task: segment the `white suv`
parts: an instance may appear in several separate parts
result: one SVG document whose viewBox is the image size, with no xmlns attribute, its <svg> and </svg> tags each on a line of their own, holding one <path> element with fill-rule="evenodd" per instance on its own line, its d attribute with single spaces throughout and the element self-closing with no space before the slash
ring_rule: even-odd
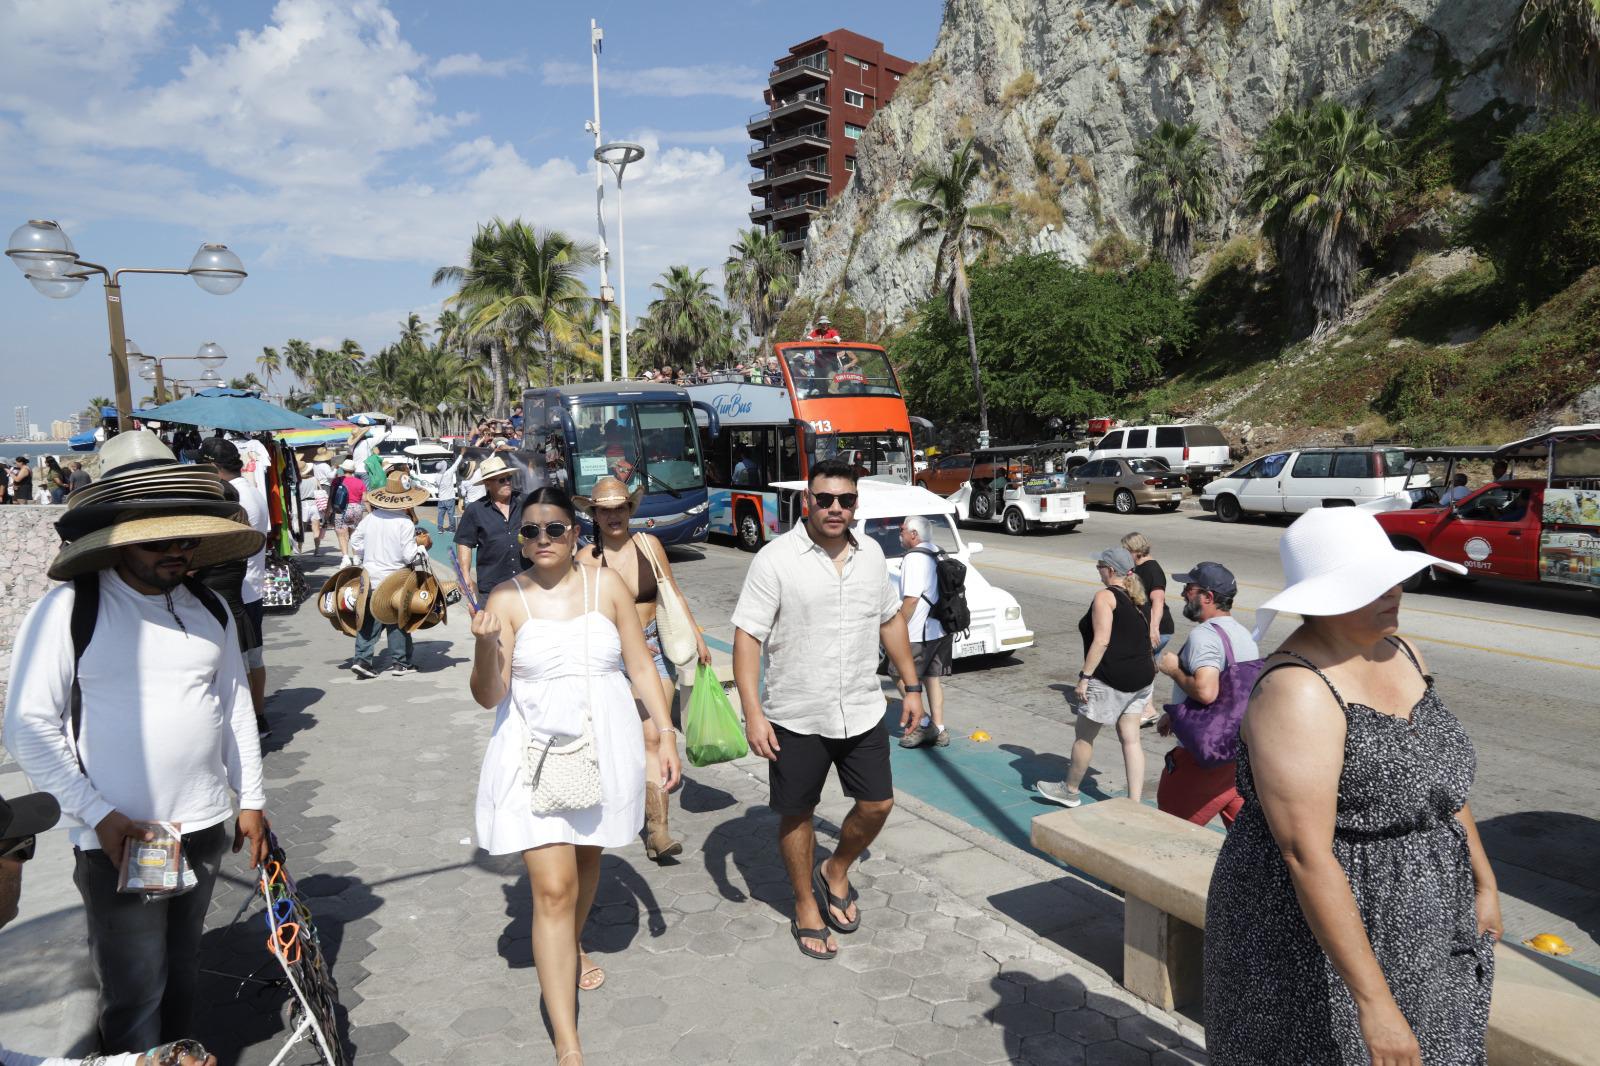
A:
<svg viewBox="0 0 1600 1066">
<path fill-rule="evenodd" d="M 1124 427 L 1111 430 L 1093 448 L 1088 456 L 1090 460 L 1117 458 L 1154 458 L 1162 460 L 1170 470 L 1187 475 L 1191 486 L 1197 489 L 1229 467 L 1231 456 L 1227 439 L 1216 426 L 1196 424 Z"/>
<path fill-rule="evenodd" d="M 1200 503 L 1203 510 L 1215 513 L 1222 522 L 1236 522 L 1243 513 L 1276 514 L 1299 514 L 1319 506 L 1344 506 L 1364 504 L 1389 497 L 1410 487 L 1424 487 L 1430 478 L 1422 473 L 1408 486 L 1408 460 L 1403 449 L 1388 447 L 1329 447 L 1277 452 L 1256 459 L 1206 485 Z"/>
</svg>

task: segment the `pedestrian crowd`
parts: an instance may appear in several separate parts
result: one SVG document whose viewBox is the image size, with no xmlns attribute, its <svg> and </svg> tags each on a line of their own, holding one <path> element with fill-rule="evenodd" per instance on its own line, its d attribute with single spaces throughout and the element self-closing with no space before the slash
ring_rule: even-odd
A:
<svg viewBox="0 0 1600 1066">
<path fill-rule="evenodd" d="M 1441 560 L 1393 548 L 1371 515 L 1346 507 L 1308 512 L 1282 538 L 1286 587 L 1258 609 L 1253 633 L 1233 618 L 1239 582 L 1224 565 L 1204 560 L 1169 578 L 1138 533 L 1097 555 L 1098 585 L 1078 625 L 1082 650 L 1066 779 L 1036 786 L 1051 802 L 1079 807 L 1101 727 L 1115 727 L 1130 799 L 1143 793 L 1142 724 L 1175 738 L 1158 777 L 1158 806 L 1201 825 L 1219 817 L 1228 832 L 1209 892 L 1206 965 L 1207 1040 L 1214 1063 L 1481 1063 L 1500 918 L 1496 885 L 1467 803 L 1475 766 L 1472 747 L 1412 644 L 1397 636 L 1402 580 Z M 49 570 L 62 583 L 35 604 L 17 637 L 4 743 L 42 794 L 0 804 L 0 922 L 10 917 L 34 836 L 66 815 L 99 988 L 99 1041 L 116 1063 L 215 1062 L 191 1039 L 204 915 L 229 846 L 259 867 L 269 843 L 260 740 L 268 730 L 260 577 L 268 522 L 242 441 L 185 442 L 204 465 L 184 464 L 154 435 L 134 431 L 106 442 L 99 479 L 76 489 L 64 475 L 63 547 Z M 477 845 L 494 855 L 520 854 L 533 892 L 532 954 L 558 1066 L 582 1063 L 577 1001 L 606 982 L 581 940 L 599 885 L 602 852 L 641 839 L 656 862 L 683 852 L 669 825 L 669 795 L 683 777 L 673 706 L 677 670 L 712 658 L 661 542 L 631 527 L 642 489 L 604 476 L 584 495 L 519 484 L 520 468 L 498 452 L 451 478 L 478 491 L 454 522 L 454 570 L 471 619 L 470 695 L 495 717 L 480 769 L 475 808 Z M 753 557 L 733 613 L 733 670 L 750 751 L 765 762 L 778 854 L 795 897 L 789 931 L 798 953 L 827 963 L 872 919 L 851 874 L 894 810 L 890 722 L 902 747 L 949 746 L 945 682 L 965 615 L 958 562 L 938 549 L 926 518 L 903 521 L 898 579 L 877 540 L 854 533 L 861 486 L 851 465 L 831 459 L 811 467 L 803 519 Z M 316 555 L 331 524 L 342 562 L 317 605 L 355 644 L 349 666 L 358 678 L 376 677 L 381 636 L 392 676 L 415 669 L 413 631 L 441 618 L 420 578 L 432 538 L 416 516 L 429 491 L 413 483 L 408 458 L 377 455 L 375 433 L 358 436 L 349 459 L 320 448 L 302 454 L 300 504 Z M 814 813 L 831 774 L 852 803 L 829 854 L 818 855 Z M 163 891 L 129 891 L 129 855 L 159 856 L 169 837 L 179 844 Z M 1301 614 L 1302 624 L 1270 653 L 1261 641 L 1277 611 Z M 1168 587 L 1192 627 L 1175 651 Z M 1155 710 L 1157 674 L 1172 681 L 1172 702 Z M 894 681 L 899 713 L 888 715 L 881 676 Z"/>
</svg>

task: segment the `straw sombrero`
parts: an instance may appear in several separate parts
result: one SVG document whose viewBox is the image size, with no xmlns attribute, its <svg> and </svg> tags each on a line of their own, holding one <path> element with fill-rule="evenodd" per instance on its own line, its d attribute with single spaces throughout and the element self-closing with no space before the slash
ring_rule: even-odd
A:
<svg viewBox="0 0 1600 1066">
<path fill-rule="evenodd" d="M 149 431 L 132 431 L 112 437 L 101 450 L 103 477 L 71 497 L 64 515 L 54 525 L 64 544 L 46 572 L 52 580 L 63 581 L 113 565 L 121 548 L 157 541 L 198 538 L 202 541 L 190 560 L 196 569 L 254 554 L 262 548 L 266 536 L 245 524 L 237 501 L 226 499 L 222 483 L 212 467 L 179 464 L 169 449 Z"/>
<path fill-rule="evenodd" d="M 358 564 L 338 569 L 321 587 L 316 600 L 319 613 L 330 620 L 339 631 L 348 636 L 356 636 L 364 624 L 371 583 L 364 568 Z"/>
<path fill-rule="evenodd" d="M 606 476 L 597 480 L 589 496 L 579 495 L 573 497 L 574 506 L 582 512 L 591 516 L 595 507 L 603 507 L 627 506 L 631 515 L 636 512 L 642 499 L 644 488 L 642 484 L 630 492 L 622 481 L 614 477 Z"/>
<path fill-rule="evenodd" d="M 333 452 L 326 447 L 322 447 L 310 457 L 310 462 L 315 463 L 327 463 L 332 461 L 335 457 Z"/>
<path fill-rule="evenodd" d="M 383 488 L 368 490 L 364 500 L 376 509 L 396 511 L 403 511 L 419 506 L 427 501 L 429 494 L 425 488 L 417 487 L 405 490 L 402 475 L 390 474 Z"/>
<path fill-rule="evenodd" d="M 445 620 L 445 598 L 436 579 L 432 574 L 407 568 L 395 572 L 384 579 L 373 592 L 371 606 L 372 615 L 381 623 L 396 626 L 408 633 L 431 627 Z"/>
<path fill-rule="evenodd" d="M 517 468 L 512 465 L 501 455 L 492 455 L 479 464 L 474 474 L 469 480 L 469 484 L 481 484 L 490 479 L 508 475 L 515 476 L 518 472 Z"/>
</svg>

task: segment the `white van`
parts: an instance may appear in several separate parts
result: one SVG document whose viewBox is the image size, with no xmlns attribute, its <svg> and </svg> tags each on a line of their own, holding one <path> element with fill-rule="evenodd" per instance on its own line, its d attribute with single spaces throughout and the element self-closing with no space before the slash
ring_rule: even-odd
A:
<svg viewBox="0 0 1600 1066">
<path fill-rule="evenodd" d="M 1170 470 L 1187 475 L 1191 487 L 1198 489 L 1230 467 L 1231 459 L 1228 441 L 1216 426 L 1194 424 L 1122 427 L 1111 430 L 1090 451 L 1089 460 L 1120 458 L 1153 458 L 1162 460 Z"/>
<path fill-rule="evenodd" d="M 1299 514 L 1320 506 L 1354 506 L 1384 499 L 1410 488 L 1426 487 L 1431 478 L 1425 473 L 1408 478 L 1409 465 L 1404 448 L 1375 446 L 1311 448 L 1273 453 L 1254 460 L 1206 485 L 1200 503 L 1203 510 L 1215 513 L 1222 522 L 1236 522 L 1242 514 Z"/>
</svg>

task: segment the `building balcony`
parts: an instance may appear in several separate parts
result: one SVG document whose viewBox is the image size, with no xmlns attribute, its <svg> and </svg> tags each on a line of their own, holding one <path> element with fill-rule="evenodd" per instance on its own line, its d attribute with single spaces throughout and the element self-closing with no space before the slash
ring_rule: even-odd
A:
<svg viewBox="0 0 1600 1066">
<path fill-rule="evenodd" d="M 752 165 L 759 165 L 761 160 L 798 149 L 824 150 L 830 145 L 826 122 L 816 122 L 793 128 L 769 133 L 762 139 L 762 143 L 751 150 L 748 157 Z"/>
<path fill-rule="evenodd" d="M 808 184 L 821 184 L 825 187 L 830 180 L 826 158 L 819 156 L 784 166 L 769 166 L 764 174 L 751 182 L 748 187 L 753 194 L 785 187 L 802 187 Z"/>
<path fill-rule="evenodd" d="M 795 231 L 781 231 L 780 247 L 787 252 L 799 253 L 803 251 L 807 238 L 808 228 Z"/>
<path fill-rule="evenodd" d="M 831 72 L 828 66 L 826 51 L 806 56 L 787 59 L 778 63 L 769 75 L 769 86 L 775 90 L 780 86 L 797 86 L 816 83 L 826 83 L 831 77 Z"/>
<path fill-rule="evenodd" d="M 749 116 L 747 123 L 747 131 L 753 137 L 759 140 L 764 138 L 759 131 L 770 127 L 772 123 L 770 109 L 764 109 Z"/>
<path fill-rule="evenodd" d="M 769 113 L 773 123 L 792 116 L 802 116 L 812 118 L 826 118 L 832 111 L 826 100 L 825 93 L 820 89 L 800 92 L 788 97 L 775 99 Z"/>
<path fill-rule="evenodd" d="M 827 205 L 826 191 L 818 190 L 779 198 L 773 197 L 771 219 L 775 223 L 788 219 L 812 215 L 819 212 Z"/>
<path fill-rule="evenodd" d="M 758 225 L 763 223 L 772 216 L 772 209 L 765 200 L 754 200 L 749 213 L 750 222 Z"/>
</svg>

